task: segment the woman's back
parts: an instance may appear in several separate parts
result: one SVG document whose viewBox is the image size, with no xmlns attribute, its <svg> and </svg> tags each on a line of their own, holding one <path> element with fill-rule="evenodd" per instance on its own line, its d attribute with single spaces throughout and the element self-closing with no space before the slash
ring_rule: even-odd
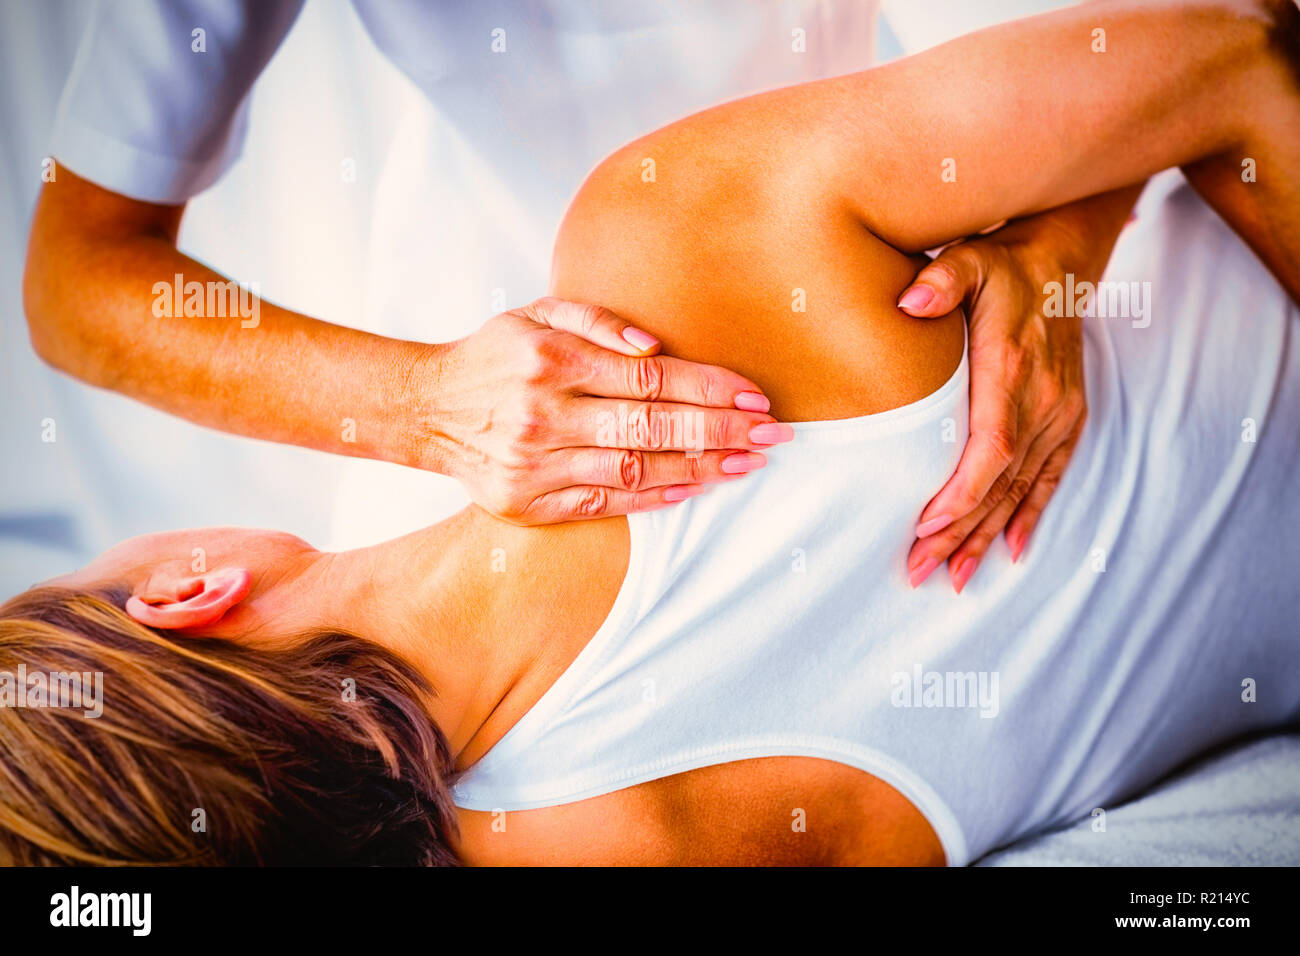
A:
<svg viewBox="0 0 1300 956">
<path fill-rule="evenodd" d="M 1196 199 L 1182 195 L 1127 240 L 1160 296 L 1148 327 L 1127 318 L 1089 320 L 1087 365 L 1091 418 L 1073 463 L 1026 556 L 1014 567 L 999 544 L 988 567 L 959 597 L 939 578 L 913 592 L 905 581 L 905 558 L 915 517 L 954 467 L 966 435 L 966 364 L 932 381 L 943 329 L 919 328 L 911 350 L 894 348 L 908 405 L 867 397 L 885 413 L 848 421 L 804 424 L 791 445 L 772 451 L 767 471 L 671 510 L 633 518 L 627 575 L 606 623 L 562 678 L 459 785 L 457 801 L 467 808 L 519 810 L 580 800 L 726 762 L 795 754 L 862 770 L 899 791 L 926 815 L 951 862 L 963 862 L 1024 833 L 1106 807 L 1207 746 L 1249 730 L 1300 718 L 1294 645 L 1294 584 L 1300 544 L 1281 529 L 1300 525 L 1300 508 L 1288 485 L 1300 462 L 1293 415 L 1300 406 L 1300 350 L 1293 349 L 1295 310 L 1250 254 Z M 768 388 L 758 362 L 769 360 L 787 388 L 769 393 L 790 408 L 846 407 L 856 354 L 827 348 L 838 321 L 832 313 L 808 336 L 828 351 L 819 359 L 766 359 L 736 318 L 706 325 L 694 358 L 717 361 L 729 346 L 739 357 L 728 361 Z M 696 331 L 683 316 L 679 329 L 650 326 L 671 347 L 690 352 Z M 821 361 L 842 393 L 819 399 L 804 370 Z M 740 300 L 758 285 L 722 270 L 712 284 Z M 906 816 L 877 785 L 869 823 Z M 816 802 L 809 785 L 783 814 L 789 828 Z M 1177 262 L 1165 257 L 1174 233 L 1190 255 Z M 1214 268 L 1218 285 L 1195 280 L 1197 263 Z M 773 309 L 758 322 L 767 333 L 783 320 Z M 1198 580 L 1238 580 L 1234 589 L 1204 587 Z M 1250 314 L 1251 336 L 1227 325 Z M 859 270 L 891 269 L 888 253 Z M 673 272 L 671 250 L 649 261 Z M 628 303 L 648 285 L 623 285 Z"/>
<path fill-rule="evenodd" d="M 768 169 L 776 156 L 794 156 L 804 137 L 774 133 L 769 102 L 760 130 L 727 122 L 746 108 L 743 100 L 633 143 L 597 168 L 574 200 L 560 232 L 553 259 L 552 293 L 578 301 L 600 302 L 661 338 L 665 353 L 756 375 L 780 420 L 854 417 L 907 404 L 964 374 L 964 322 L 957 312 L 940 320 L 916 320 L 893 305 L 921 263 L 873 237 L 816 180 L 806 156 L 788 169 L 801 171 L 797 182 Z M 899 824 L 860 846 L 853 860 L 941 861 L 942 853 L 922 817 L 891 788 L 866 774 L 823 760 L 800 760 L 798 774 L 787 773 L 789 762 L 754 760 L 646 783 L 592 803 L 552 809 L 515 823 L 509 850 L 486 815 L 465 815 L 466 857 L 504 861 L 544 858 L 550 835 L 601 820 L 616 834 L 637 833 L 645 861 L 785 860 L 792 863 L 845 858 L 827 846 L 812 850 L 806 836 L 778 849 L 769 842 L 737 851 L 736 815 L 714 810 L 741 792 L 753 810 L 756 780 L 799 780 L 802 804 L 870 809 L 877 822 L 890 818 Z M 629 555 L 627 581 L 637 559 L 627 520 L 621 518 L 548 529 L 509 529 L 473 511 L 471 525 L 516 557 L 516 565 L 548 566 L 557 556 L 588 567 L 558 604 L 611 608 L 625 580 L 610 554 Z M 582 650 L 595 629 L 552 625 L 547 636 L 545 677 L 519 688 L 465 753 L 470 764 L 526 714 Z M 495 607 L 478 620 L 507 619 L 537 598 L 538 583 L 522 572 L 516 580 L 491 584 Z M 551 858 L 557 861 L 620 860 L 622 851 L 603 846 L 590 857 L 570 845 Z M 953 470 L 947 456 L 962 447 L 955 432 L 943 446 L 935 474 Z M 779 798 L 775 837 L 789 836 L 787 799 Z M 671 422 L 672 435 L 691 448 L 691 422 Z M 651 824 L 667 805 L 676 807 L 671 828 Z M 819 510 L 816 488 L 808 488 L 808 505 Z M 717 800 L 700 799 L 700 786 L 713 791 Z M 671 829 L 662 842 L 644 834 Z"/>
</svg>

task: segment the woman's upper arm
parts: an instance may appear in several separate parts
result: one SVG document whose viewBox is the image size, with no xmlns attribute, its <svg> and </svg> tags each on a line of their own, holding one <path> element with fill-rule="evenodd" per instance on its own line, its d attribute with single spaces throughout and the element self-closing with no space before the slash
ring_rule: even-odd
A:
<svg viewBox="0 0 1300 956">
<path fill-rule="evenodd" d="M 1278 84 L 1262 84 L 1270 24 L 1250 0 L 1115 0 L 1081 5 L 984 30 L 883 67 L 811 85 L 808 99 L 829 147 L 836 188 L 874 232 L 902 250 L 919 251 L 1012 218 L 1144 180 L 1156 171 L 1237 149 L 1249 139 L 1261 96 Z"/>
</svg>

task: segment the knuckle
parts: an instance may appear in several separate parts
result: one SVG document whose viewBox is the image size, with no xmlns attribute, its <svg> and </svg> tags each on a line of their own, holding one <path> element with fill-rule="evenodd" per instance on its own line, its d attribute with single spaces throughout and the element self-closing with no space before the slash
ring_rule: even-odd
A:
<svg viewBox="0 0 1300 956">
<path fill-rule="evenodd" d="M 977 489 L 969 484 L 964 484 L 955 497 L 955 504 L 957 512 L 964 516 L 973 514 L 979 507 L 984 500 Z M 944 534 L 956 534 L 956 528 L 950 524 L 949 529 L 945 529 Z"/>
<path fill-rule="evenodd" d="M 941 286 L 950 286 L 959 282 L 959 274 L 955 261 L 962 253 L 960 244 L 946 250 L 933 262 L 926 268 L 923 278 L 928 282 Z"/>
<path fill-rule="evenodd" d="M 1013 482 L 1008 472 L 1004 471 L 999 475 L 990 488 L 985 500 L 991 505 L 995 505 L 1004 499 L 1009 492 Z"/>
<path fill-rule="evenodd" d="M 632 397 L 648 402 L 657 401 L 662 393 L 665 369 L 662 360 L 656 356 L 630 360 L 628 391 Z"/>
<path fill-rule="evenodd" d="M 584 337 L 590 337 L 594 331 L 599 325 L 603 316 L 603 310 L 597 306 L 585 304 L 578 306 L 577 321 L 578 327 Z"/>
<path fill-rule="evenodd" d="M 693 484 L 702 482 L 706 476 L 706 469 L 703 455 L 686 453 L 682 457 L 683 461 L 682 478 L 683 483 Z"/>
<path fill-rule="evenodd" d="M 551 330 L 545 330 L 535 337 L 535 343 L 533 350 L 540 361 L 544 371 L 553 372 L 565 366 L 571 356 L 571 350 L 569 346 L 570 339 L 564 333 Z"/>
<path fill-rule="evenodd" d="M 731 393 L 747 389 L 743 388 L 728 389 L 713 373 L 707 373 L 699 377 L 698 388 L 699 404 L 706 406 L 723 406 L 732 404 Z"/>
<path fill-rule="evenodd" d="M 709 447 L 719 449 L 734 447 L 730 440 L 731 434 L 730 418 L 726 415 L 720 414 L 704 416 L 704 426 L 703 430 Z"/>
<path fill-rule="evenodd" d="M 945 560 L 952 555 L 967 538 L 970 531 L 970 523 L 965 521 L 955 523 L 935 536 L 937 540 L 932 551 L 933 556 Z"/>
<path fill-rule="evenodd" d="M 538 445 L 542 440 L 546 431 L 547 417 L 541 401 L 534 397 L 530 396 L 521 400 L 517 405 L 512 416 L 508 448 L 503 454 L 503 458 L 518 466 L 526 464 L 527 455 L 525 450 Z"/>
<path fill-rule="evenodd" d="M 981 558 L 992 542 L 993 533 L 981 526 L 973 531 L 968 537 L 963 548 L 964 553 L 962 557 L 969 557 Z"/>
<path fill-rule="evenodd" d="M 520 319 L 537 322 L 537 303 L 531 303 L 526 305 L 509 309 L 492 317 L 485 325 L 503 326 L 514 323 Z"/>
<path fill-rule="evenodd" d="M 1064 464 L 1049 463 L 1043 469 L 1035 483 L 1036 488 L 1046 495 L 1050 495 L 1061 481 L 1064 470 Z"/>
<path fill-rule="evenodd" d="M 1047 378 L 1038 388 L 1038 400 L 1040 405 L 1050 410 L 1063 410 L 1068 397 L 1065 387 L 1057 378 Z"/>
<path fill-rule="evenodd" d="M 984 438 L 996 459 L 1005 465 L 1010 463 L 1014 458 L 1017 446 L 1015 430 L 1013 426 L 1003 423 L 985 432 Z"/>
<path fill-rule="evenodd" d="M 519 484 L 520 480 L 529 469 L 530 459 L 518 443 L 512 443 L 507 446 L 496 456 L 500 479 L 505 487 L 512 487 Z"/>
<path fill-rule="evenodd" d="M 1003 347 L 1000 358 L 1006 380 L 1016 386 L 1022 384 L 1028 370 L 1028 361 L 1025 352 L 1014 346 Z"/>
<path fill-rule="evenodd" d="M 553 347 L 546 342 L 546 336 L 533 334 L 528 337 L 518 359 L 517 370 L 518 376 L 526 385 L 536 385 L 544 383 L 548 380 L 552 371 Z"/>
<path fill-rule="evenodd" d="M 1081 391 L 1075 390 L 1065 396 L 1062 402 L 1062 412 L 1071 423 L 1082 423 L 1087 418 L 1087 404 L 1085 396 Z"/>
<path fill-rule="evenodd" d="M 534 315 L 548 315 L 561 309 L 564 304 L 562 300 L 552 296 L 542 296 L 531 303 L 524 308 Z"/>
<path fill-rule="evenodd" d="M 616 471 L 618 483 L 625 491 L 636 491 L 640 489 L 645 479 L 645 462 L 643 453 L 636 450 L 622 450 L 617 453 L 618 457 Z"/>
<path fill-rule="evenodd" d="M 581 492 L 575 506 L 574 513 L 579 516 L 586 517 L 597 517 L 605 514 L 609 507 L 609 495 L 603 487 L 588 487 Z"/>
<path fill-rule="evenodd" d="M 654 439 L 652 425 L 652 414 L 650 404 L 643 403 L 632 408 L 627 417 L 627 433 L 629 442 L 637 448 L 652 448 Z"/>
<path fill-rule="evenodd" d="M 1032 481 L 1028 476 L 1022 473 L 1009 483 L 1006 493 L 1009 500 L 1013 502 L 1018 502 L 1024 499 L 1032 486 Z"/>
</svg>

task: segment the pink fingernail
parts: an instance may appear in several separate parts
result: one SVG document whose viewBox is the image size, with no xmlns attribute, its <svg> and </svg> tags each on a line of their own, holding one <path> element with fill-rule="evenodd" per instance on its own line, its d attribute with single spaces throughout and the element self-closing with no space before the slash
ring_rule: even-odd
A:
<svg viewBox="0 0 1300 956">
<path fill-rule="evenodd" d="M 1008 546 L 1010 550 L 1013 562 L 1016 562 L 1023 550 L 1025 542 L 1023 534 L 1017 530 L 1006 533 L 1006 538 Z"/>
<path fill-rule="evenodd" d="M 915 532 L 918 538 L 923 538 L 933 534 L 941 530 L 951 524 L 952 520 L 951 516 L 945 515 L 940 515 L 922 522 L 917 525 Z"/>
<path fill-rule="evenodd" d="M 743 474 L 756 469 L 764 467 L 766 460 L 765 456 L 755 453 L 737 453 L 729 456 L 721 461 L 720 466 L 721 471 L 727 474 Z"/>
<path fill-rule="evenodd" d="M 749 434 L 749 440 L 755 444 L 774 444 L 791 441 L 794 436 L 794 432 L 790 425 L 782 423 L 766 423 L 753 427 Z"/>
<path fill-rule="evenodd" d="M 658 339 L 641 330 L 629 326 L 622 331 L 622 338 L 630 344 L 639 350 L 644 351 L 648 350 L 660 344 Z"/>
<path fill-rule="evenodd" d="M 707 489 L 701 485 L 681 485 L 666 488 L 663 494 L 664 501 L 675 503 L 701 494 Z"/>
<path fill-rule="evenodd" d="M 905 292 L 898 302 L 898 308 L 907 311 L 918 311 L 926 308 L 934 298 L 935 294 L 927 285 L 914 285 Z"/>
<path fill-rule="evenodd" d="M 734 405 L 737 409 L 762 413 L 770 411 L 770 401 L 760 393 L 749 391 L 737 393 L 734 400 Z"/>
<path fill-rule="evenodd" d="M 961 592 L 978 565 L 978 560 L 972 557 L 968 557 L 959 563 L 952 575 L 952 582 L 957 594 Z"/>
<path fill-rule="evenodd" d="M 920 584 L 925 581 L 939 564 L 939 559 L 935 557 L 929 557 L 910 572 L 909 577 L 909 583 L 912 588 L 916 588 Z"/>
</svg>

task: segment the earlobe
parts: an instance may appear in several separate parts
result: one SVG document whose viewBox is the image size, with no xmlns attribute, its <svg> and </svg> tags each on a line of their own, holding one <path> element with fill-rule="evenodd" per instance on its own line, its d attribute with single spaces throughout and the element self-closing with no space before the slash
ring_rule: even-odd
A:
<svg viewBox="0 0 1300 956">
<path fill-rule="evenodd" d="M 175 593 L 155 599 L 132 595 L 125 604 L 125 611 L 136 621 L 150 627 L 169 630 L 205 628 L 214 625 L 232 608 L 242 601 L 251 590 L 251 574 L 244 568 L 229 568 L 186 579 L 175 589 Z"/>
</svg>

